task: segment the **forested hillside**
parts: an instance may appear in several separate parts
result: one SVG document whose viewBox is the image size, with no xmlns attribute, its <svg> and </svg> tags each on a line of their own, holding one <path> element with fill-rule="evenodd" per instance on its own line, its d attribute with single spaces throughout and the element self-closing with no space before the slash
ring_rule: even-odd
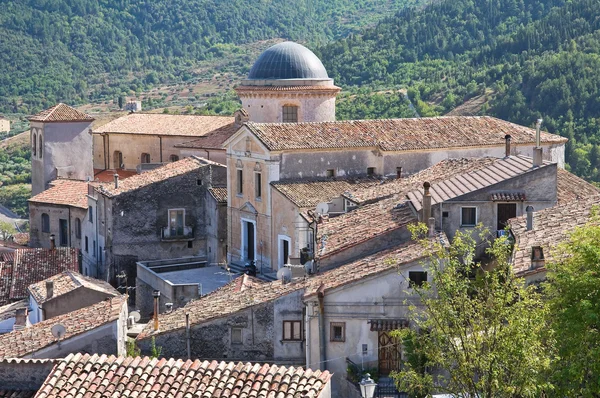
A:
<svg viewBox="0 0 600 398">
<path fill-rule="evenodd" d="M 31 113 L 60 101 L 73 104 L 97 101 L 133 91 L 143 90 L 161 82 L 185 81 L 194 78 L 194 66 L 197 62 L 221 56 L 221 45 L 245 43 L 278 37 L 315 43 L 342 37 L 395 11 L 415 0 L 271 0 L 267 1 L 229 0 L 28 0 L 17 1 L 1 0 L 0 8 L 0 111 Z M 252 65 L 239 65 L 246 69 Z"/>
<path fill-rule="evenodd" d="M 545 128 L 571 138 L 566 157 L 573 171 L 589 179 L 600 181 L 600 49 L 600 3 L 596 0 L 441 0 L 421 9 L 408 9 L 382 21 L 376 26 L 357 34 L 322 47 L 319 51 L 327 69 L 340 85 L 346 87 L 370 85 L 373 90 L 408 88 L 408 94 L 415 103 L 428 103 L 427 114 L 444 114 L 474 97 L 482 98 L 481 112 L 526 125 L 532 125 L 537 117 L 543 117 Z M 376 110 L 369 117 L 381 117 Z"/>
</svg>

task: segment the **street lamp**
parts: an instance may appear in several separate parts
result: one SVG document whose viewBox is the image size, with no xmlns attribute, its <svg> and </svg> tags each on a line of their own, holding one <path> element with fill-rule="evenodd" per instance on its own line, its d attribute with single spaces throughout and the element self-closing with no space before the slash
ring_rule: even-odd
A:
<svg viewBox="0 0 600 398">
<path fill-rule="evenodd" d="M 377 384 L 370 378 L 370 374 L 366 373 L 365 375 L 364 373 L 363 379 L 359 382 L 362 398 L 373 398 Z"/>
</svg>

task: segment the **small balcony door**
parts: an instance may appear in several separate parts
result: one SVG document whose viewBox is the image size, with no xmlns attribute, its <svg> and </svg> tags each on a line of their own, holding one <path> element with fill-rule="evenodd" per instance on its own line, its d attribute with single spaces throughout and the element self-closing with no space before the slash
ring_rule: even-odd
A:
<svg viewBox="0 0 600 398">
<path fill-rule="evenodd" d="M 68 223 L 66 219 L 59 219 L 59 242 L 60 246 L 68 246 Z"/>
<path fill-rule="evenodd" d="M 178 209 L 174 210 L 170 210 L 169 225 L 169 233 L 170 237 L 180 236 L 184 236 L 184 215 L 185 213 L 183 209 Z"/>
<path fill-rule="evenodd" d="M 498 203 L 497 212 L 497 230 L 504 230 L 507 224 L 508 220 L 517 216 L 517 203 Z"/>
</svg>

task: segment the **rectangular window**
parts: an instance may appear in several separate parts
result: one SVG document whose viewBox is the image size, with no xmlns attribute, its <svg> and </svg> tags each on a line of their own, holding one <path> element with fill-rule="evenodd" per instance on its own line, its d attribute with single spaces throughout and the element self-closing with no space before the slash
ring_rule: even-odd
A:
<svg viewBox="0 0 600 398">
<path fill-rule="evenodd" d="M 283 340 L 288 341 L 297 341 L 302 340 L 302 336 L 301 321 L 283 321 Z"/>
<path fill-rule="evenodd" d="M 239 169 L 237 171 L 237 193 L 238 195 L 242 195 L 243 193 L 243 170 Z"/>
<path fill-rule="evenodd" d="M 66 219 L 59 219 L 59 244 L 64 247 L 68 245 L 68 224 Z"/>
<path fill-rule="evenodd" d="M 258 172 L 256 172 L 255 175 L 255 195 L 256 199 L 261 199 L 262 193 L 262 173 Z"/>
<path fill-rule="evenodd" d="M 242 328 L 238 328 L 234 327 L 231 330 L 231 343 L 234 344 L 240 344 L 243 342 L 242 337 Z"/>
<path fill-rule="evenodd" d="M 396 170 L 397 178 L 401 178 L 402 176 L 402 167 L 396 167 Z"/>
<path fill-rule="evenodd" d="M 173 237 L 174 236 L 184 236 L 184 229 L 185 209 L 175 209 L 173 210 L 169 210 L 169 236 Z"/>
<path fill-rule="evenodd" d="M 93 244 L 93 254 L 92 252 L 94 259 L 96 256 L 96 242 L 94 239 Z"/>
<path fill-rule="evenodd" d="M 150 154 L 146 153 L 142 153 L 141 158 L 141 163 L 146 163 L 144 164 L 150 163 L 151 159 L 150 158 Z"/>
<path fill-rule="evenodd" d="M 47 233 L 51 232 L 50 231 L 50 222 L 49 215 L 45 213 L 43 213 L 41 217 L 41 224 L 42 232 Z"/>
<path fill-rule="evenodd" d="M 344 342 L 345 340 L 345 322 L 331 322 L 330 325 L 330 341 L 333 342 Z"/>
<path fill-rule="evenodd" d="M 326 176 L 329 178 L 335 177 L 335 170 L 333 169 L 328 169 L 326 172 Z"/>
<path fill-rule="evenodd" d="M 373 176 L 375 173 L 375 168 L 373 167 L 368 167 L 367 170 L 367 175 L 369 176 Z"/>
<path fill-rule="evenodd" d="M 93 207 L 91 206 L 89 206 L 88 211 L 89 218 L 89 222 L 93 223 Z"/>
<path fill-rule="evenodd" d="M 409 271 L 409 283 L 411 287 L 422 287 L 427 281 L 427 272 L 421 271 Z"/>
<path fill-rule="evenodd" d="M 461 226 L 467 226 L 471 227 L 476 225 L 477 223 L 477 211 L 476 207 L 462 207 L 461 210 Z"/>
<path fill-rule="evenodd" d="M 283 123 L 294 123 L 298 122 L 298 108 L 297 106 L 289 105 L 285 105 L 287 106 L 283 106 L 282 113 L 282 119 Z"/>
<path fill-rule="evenodd" d="M 85 252 L 88 253 L 89 253 L 89 240 L 87 236 L 85 238 Z"/>
</svg>

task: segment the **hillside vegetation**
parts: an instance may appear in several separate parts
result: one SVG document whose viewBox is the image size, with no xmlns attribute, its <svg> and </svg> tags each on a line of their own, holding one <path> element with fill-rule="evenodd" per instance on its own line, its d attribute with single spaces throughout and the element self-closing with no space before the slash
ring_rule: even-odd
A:
<svg viewBox="0 0 600 398">
<path fill-rule="evenodd" d="M 0 62 L 3 66 L 0 76 L 0 111 L 32 113 L 61 101 L 73 104 L 104 101 L 129 92 L 138 92 L 165 82 L 189 81 L 198 76 L 198 62 L 221 58 L 225 53 L 238 51 L 234 45 L 279 37 L 299 41 L 317 43 L 344 36 L 378 20 L 382 17 L 416 0 L 275 0 L 265 1 L 231 0 L 24 0 L 20 1 L 2 1 L 0 12 Z M 241 61 L 237 67 L 245 73 L 251 65 Z"/>
<path fill-rule="evenodd" d="M 408 88 L 408 95 L 414 103 L 424 105 L 425 114 L 441 114 L 449 112 L 466 101 L 478 96 L 481 107 L 479 113 L 492 115 L 524 125 L 531 125 L 542 116 L 546 130 L 570 137 L 566 157 L 571 169 L 579 175 L 594 181 L 600 180 L 600 2 L 593 0 L 441 0 L 421 9 L 413 8 L 405 10 L 360 33 L 321 47 L 319 53 L 327 69 L 340 85 L 351 88 L 368 85 L 374 90 Z M 376 108 L 368 117 L 376 118 L 382 116 Z"/>
</svg>

